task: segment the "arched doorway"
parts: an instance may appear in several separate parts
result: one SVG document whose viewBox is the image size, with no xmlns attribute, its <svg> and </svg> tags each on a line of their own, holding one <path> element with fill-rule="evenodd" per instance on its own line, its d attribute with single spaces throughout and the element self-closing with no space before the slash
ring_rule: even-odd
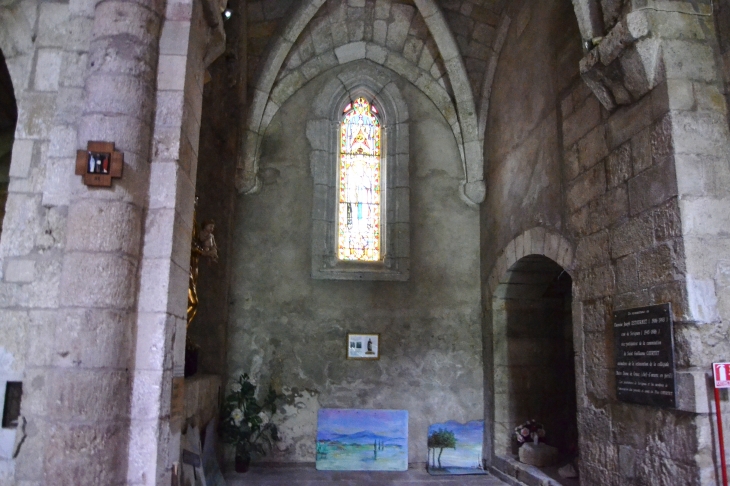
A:
<svg viewBox="0 0 730 486">
<path fill-rule="evenodd" d="M 8 192 L 10 163 L 14 138 L 15 129 L 17 121 L 17 106 L 11 79 L 6 64 L 3 54 L 0 51 L 0 231 L 5 212 L 5 208 Z"/>
<path fill-rule="evenodd" d="M 494 416 L 494 454 L 504 458 L 516 457 L 519 447 L 514 434 L 515 427 L 527 420 L 533 419 L 543 424 L 547 433 L 546 442 L 560 450 L 560 467 L 576 458 L 578 451 L 575 358 L 573 343 L 572 304 L 572 280 L 569 274 L 553 260 L 541 255 L 529 255 L 520 259 L 509 268 L 494 292 L 493 301 Z M 556 472 L 547 470 L 548 474 Z"/>
</svg>

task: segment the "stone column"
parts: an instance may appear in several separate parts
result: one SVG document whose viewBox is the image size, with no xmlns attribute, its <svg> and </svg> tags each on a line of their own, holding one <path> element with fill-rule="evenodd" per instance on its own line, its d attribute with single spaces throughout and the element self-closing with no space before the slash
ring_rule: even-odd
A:
<svg viewBox="0 0 730 486">
<path fill-rule="evenodd" d="M 117 150 L 124 153 L 124 178 L 114 181 L 112 188 L 88 188 L 77 178 L 72 179 L 68 214 L 67 237 L 60 279 L 60 303 L 55 329 L 55 340 L 65 341 L 68 347 L 80 350 L 73 361 L 60 362 L 32 380 L 45 380 L 46 422 L 37 426 L 46 428 L 44 484 L 120 484 L 126 482 L 130 415 L 131 377 L 130 370 L 134 354 L 138 262 L 141 249 L 141 231 L 148 190 L 150 152 L 158 57 L 158 42 L 163 16 L 164 0 L 111 1 L 98 2 L 95 6 L 84 93 L 85 99 L 78 125 L 77 148 L 83 149 L 90 140 L 115 142 Z"/>
</svg>

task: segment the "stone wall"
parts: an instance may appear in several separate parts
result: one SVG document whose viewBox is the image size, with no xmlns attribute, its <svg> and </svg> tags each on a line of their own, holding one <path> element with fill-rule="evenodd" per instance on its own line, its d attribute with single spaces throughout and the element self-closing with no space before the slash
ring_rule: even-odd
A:
<svg viewBox="0 0 730 486">
<path fill-rule="evenodd" d="M 216 42 L 222 40 L 218 6 L 205 2 L 119 2 L 76 1 L 65 3 L 18 0 L 0 6 L 0 46 L 5 56 L 18 103 L 18 119 L 10 169 L 9 195 L 0 248 L 1 269 L 0 296 L 0 381 L 24 382 L 20 427 L 0 437 L 0 484 L 148 484 L 168 478 L 179 453 L 170 424 L 171 383 L 176 362 L 182 371 L 180 346 L 173 350 L 176 332 L 183 343 L 190 235 L 204 63 L 216 55 Z M 73 172 L 77 149 L 85 149 L 88 140 L 111 140 L 125 156 L 124 176 L 108 189 L 88 189 Z"/>
<path fill-rule="evenodd" d="M 410 462 L 426 462 L 426 437 L 429 424 L 447 420 L 479 420 L 483 415 L 479 287 L 478 282 L 478 213 L 460 201 L 457 181 L 461 175 L 458 150 L 451 129 L 432 102 L 418 89 L 391 71 L 383 70 L 403 93 L 410 115 L 410 180 L 411 268 L 408 282 L 315 280 L 311 278 L 312 180 L 309 162 L 311 148 L 304 132 L 312 99 L 333 76 L 348 69 L 347 63 L 310 81 L 281 107 L 265 134 L 261 168 L 271 176 L 258 195 L 241 198 L 237 205 L 231 316 L 228 335 L 229 376 L 248 371 L 264 387 L 270 384 L 287 393 L 280 422 L 284 439 L 277 452 L 266 460 L 297 462 L 314 462 L 317 410 L 321 407 L 406 409 L 410 414 Z M 375 332 L 381 334 L 381 359 L 375 362 L 347 361 L 345 345 L 347 332 Z"/>
<path fill-rule="evenodd" d="M 602 85 L 566 77 L 566 82 L 553 82 L 559 70 L 542 65 L 541 83 L 521 82 L 520 73 L 534 68 L 533 53 L 539 44 L 533 37 L 542 24 L 527 22 L 523 42 L 512 25 L 498 65 L 492 93 L 487 142 L 490 196 L 482 212 L 483 236 L 482 263 L 487 281 L 486 296 L 495 291 L 506 270 L 520 256 L 526 236 L 511 240 L 527 230 L 534 251 L 535 226 L 562 234 L 575 250 L 573 308 L 582 484 L 642 485 L 650 477 L 653 484 L 710 484 L 717 476 L 706 379 L 711 361 L 727 354 L 724 302 L 723 257 L 727 251 L 713 214 L 727 212 L 725 190 L 727 142 L 726 112 L 713 51 L 715 36 L 708 7 L 681 3 L 662 11 L 648 10 L 629 13 L 626 4 L 615 10 L 618 20 L 605 17 L 608 37 L 590 55 L 609 69 L 615 60 L 623 66 L 622 74 Z M 673 305 L 679 410 L 663 410 L 618 402 L 615 395 L 612 329 L 612 310 L 668 302 Z M 544 125 L 547 135 L 538 138 L 545 150 L 526 152 L 536 131 Z M 565 58 L 558 39 L 544 59 Z M 545 172 L 555 178 L 542 186 L 533 182 Z M 590 79 L 590 62 L 580 64 Z M 522 97 L 533 111 L 520 109 Z M 629 94 L 617 109 L 622 91 Z M 557 23 L 567 30 L 568 17 Z M 580 38 L 573 33 L 573 50 Z M 620 32 L 630 31 L 633 41 Z M 631 59 L 642 62 L 630 68 Z M 613 42 L 622 36 L 626 43 Z M 495 322 L 488 321 L 487 333 Z"/>
</svg>

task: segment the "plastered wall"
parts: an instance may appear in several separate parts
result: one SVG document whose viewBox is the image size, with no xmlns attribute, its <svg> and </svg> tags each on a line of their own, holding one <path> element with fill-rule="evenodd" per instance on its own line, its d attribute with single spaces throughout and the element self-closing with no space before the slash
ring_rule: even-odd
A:
<svg viewBox="0 0 730 486">
<path fill-rule="evenodd" d="M 466 206 L 459 198 L 457 180 L 462 176 L 457 148 L 450 128 L 431 101 L 409 83 L 390 72 L 406 100 L 410 114 L 410 176 L 411 274 L 408 282 L 321 281 L 310 278 L 312 181 L 309 165 L 310 146 L 304 132 L 311 100 L 331 77 L 349 67 L 345 65 L 317 77 L 290 98 L 273 119 L 264 139 L 262 170 L 270 176 L 259 195 L 240 198 L 237 208 L 231 296 L 232 304 L 228 335 L 229 375 L 247 372 L 263 385 L 271 384 L 287 393 L 280 420 L 284 440 L 270 460 L 293 462 L 314 462 L 317 411 L 320 407 L 406 409 L 410 413 L 409 462 L 425 462 L 428 424 L 451 419 L 464 421 L 482 419 L 481 319 L 478 266 L 478 212 Z M 346 332 L 373 332 L 381 334 L 381 359 L 375 362 L 346 361 Z"/>
</svg>

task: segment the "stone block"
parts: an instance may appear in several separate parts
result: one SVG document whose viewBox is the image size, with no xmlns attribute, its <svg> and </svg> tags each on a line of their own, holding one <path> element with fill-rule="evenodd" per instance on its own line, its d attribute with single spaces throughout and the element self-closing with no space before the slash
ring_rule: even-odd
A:
<svg viewBox="0 0 730 486">
<path fill-rule="evenodd" d="M 591 169 L 583 174 L 577 177 L 573 183 L 569 185 L 567 193 L 567 203 L 570 211 L 575 211 L 598 197 L 606 192 L 606 171 L 603 163 L 599 163 Z"/>
<path fill-rule="evenodd" d="M 592 97 L 586 100 L 581 106 L 576 108 L 574 112 L 563 121 L 563 142 L 565 147 L 570 147 L 595 127 L 601 122 L 601 108 L 600 104 L 596 98 Z"/>
<path fill-rule="evenodd" d="M 634 136 L 631 140 L 632 161 L 633 169 L 633 174 L 637 175 L 648 168 L 653 164 L 651 148 L 651 128 L 646 128 Z"/>
<path fill-rule="evenodd" d="M 87 199 L 76 202 L 69 209 L 67 237 L 67 248 L 72 251 L 115 252 L 120 251 L 125 254 L 132 256 L 138 255 L 141 241 L 142 209 L 134 205 L 119 201 L 104 201 Z"/>
<path fill-rule="evenodd" d="M 72 126 L 57 125 L 52 128 L 50 136 L 51 138 L 47 156 L 52 157 L 75 159 L 76 155 L 76 129 Z"/>
<path fill-rule="evenodd" d="M 575 284 L 576 294 L 583 300 L 612 295 L 615 289 L 615 277 L 613 267 L 609 265 L 605 265 L 578 272 Z"/>
<path fill-rule="evenodd" d="M 340 64 L 345 64 L 352 61 L 366 58 L 366 46 L 365 42 L 354 42 L 339 47 L 335 49 L 335 54 Z"/>
<path fill-rule="evenodd" d="M 168 20 L 164 22 L 159 43 L 160 54 L 166 54 L 187 56 L 188 52 L 188 46 L 190 38 L 190 21 L 172 21 Z"/>
<path fill-rule="evenodd" d="M 187 56 L 163 54 L 159 59 L 157 82 L 157 86 L 158 90 L 168 90 L 172 91 L 177 90 L 181 91 L 185 89 L 185 80 L 187 73 Z"/>
<path fill-rule="evenodd" d="M 58 90 L 61 67 L 62 55 L 61 51 L 57 49 L 38 49 L 37 56 L 34 80 L 34 89 L 38 91 L 45 91 L 54 92 Z"/>
<path fill-rule="evenodd" d="M 52 330 L 54 337 L 51 361 L 52 365 L 62 368 L 88 369 L 93 368 L 123 369 L 129 366 L 130 361 L 134 354 L 134 347 L 132 314 L 124 312 L 97 309 L 85 310 L 67 309 L 63 313 L 63 319 L 57 322 Z M 94 345 L 89 345 L 90 339 Z"/>
<path fill-rule="evenodd" d="M 371 60 L 376 63 L 381 65 L 385 63 L 388 51 L 384 48 L 376 44 L 368 43 L 366 47 L 366 55 L 367 59 Z"/>
<path fill-rule="evenodd" d="M 183 123 L 181 119 L 185 102 L 185 95 L 183 90 L 174 90 L 172 91 L 157 91 L 157 97 L 155 125 L 161 127 L 181 127 Z"/>
<path fill-rule="evenodd" d="M 605 333 L 609 331 L 612 320 L 612 310 L 611 297 L 603 298 L 587 300 L 582 303 L 582 314 L 583 328 L 586 333 Z"/>
<path fill-rule="evenodd" d="M 609 234 L 608 230 L 603 230 L 586 237 L 579 240 L 576 252 L 577 265 L 582 268 L 588 268 L 607 263 L 609 256 Z"/>
<path fill-rule="evenodd" d="M 35 266 L 36 264 L 34 260 L 30 260 L 12 259 L 7 262 L 4 273 L 4 279 L 6 282 L 21 283 L 27 283 L 35 281 L 36 275 Z"/>
<path fill-rule="evenodd" d="M 673 158 L 667 158 L 651 168 L 641 173 L 637 176 L 629 180 L 629 195 L 632 215 L 637 214 L 662 203 L 677 195 L 678 191 L 677 184 L 674 160 Z"/>
<path fill-rule="evenodd" d="M 69 15 L 69 9 L 68 5 L 60 3 L 44 3 L 39 6 L 38 23 L 36 31 L 38 33 L 37 42 L 39 46 L 49 47 L 59 47 L 63 46 L 68 34 L 67 28 Z"/>
<path fill-rule="evenodd" d="M 391 7 L 391 21 L 388 26 L 388 31 L 386 41 L 386 47 L 390 50 L 399 53 L 403 52 L 404 47 L 407 36 L 410 29 L 410 25 L 416 9 L 412 6 L 404 4 L 393 4 Z"/>
<path fill-rule="evenodd" d="M 662 242 L 677 237 L 681 236 L 682 232 L 681 216 L 679 210 L 679 201 L 675 198 L 669 199 L 669 201 L 653 210 L 652 214 L 654 229 L 654 237 L 656 242 Z"/>
<path fill-rule="evenodd" d="M 126 461 L 120 461 L 118 451 L 127 449 L 128 442 L 126 430 L 129 422 L 104 420 L 93 425 L 82 425 L 68 421 L 49 431 L 49 438 L 45 446 L 45 457 L 43 462 L 44 484 L 120 484 L 127 480 L 127 468 Z M 104 391 L 116 397 L 111 391 L 105 389 Z M 121 388 L 117 393 L 123 393 Z"/>
<path fill-rule="evenodd" d="M 632 176 L 632 167 L 631 148 L 629 144 L 627 143 L 615 150 L 610 154 L 606 163 L 607 173 L 607 184 L 609 188 L 613 187 L 626 181 Z"/>
<path fill-rule="evenodd" d="M 612 229 L 611 232 L 611 258 L 619 258 L 652 246 L 654 242 L 654 233 L 653 220 L 650 214 L 645 214 L 638 217 L 633 218 L 625 223 Z"/>
<path fill-rule="evenodd" d="M 272 91 L 271 95 L 271 99 L 280 106 L 306 83 L 307 79 L 303 74 L 305 67 L 310 63 L 306 63 L 302 68 L 301 72 L 298 70 L 293 72 L 278 82 Z M 314 60 L 310 62 L 315 62 L 317 66 L 321 66 L 322 63 Z M 326 60 L 326 57 L 322 57 L 322 61 Z"/>
<path fill-rule="evenodd" d="M 161 30 L 162 18 L 149 6 L 132 2 L 125 2 L 115 1 L 113 2 L 105 2 L 96 6 L 93 33 L 94 38 L 123 36 L 133 39 L 135 43 L 142 45 L 156 45 Z"/>
<path fill-rule="evenodd" d="M 663 54 L 663 58 L 667 79 L 689 79 L 706 82 L 712 82 L 717 81 L 717 73 L 712 48 L 706 43 L 689 42 L 686 40 L 676 40 L 664 39 L 662 44 Z"/>
<path fill-rule="evenodd" d="M 143 253 L 146 258 L 171 258 L 173 251 L 174 232 L 176 225 L 177 214 L 175 210 L 170 208 L 149 209 L 145 223 L 145 229 Z"/>
<path fill-rule="evenodd" d="M 616 261 L 616 289 L 617 293 L 621 294 L 637 290 L 639 286 L 638 279 L 638 264 L 636 255 L 632 254 L 625 257 L 621 258 Z"/>
<path fill-rule="evenodd" d="M 172 346 L 176 329 L 176 319 L 164 313 L 139 313 L 137 321 L 137 331 L 134 360 L 135 359 L 135 370 L 157 370 L 170 369 L 172 365 Z"/>
<path fill-rule="evenodd" d="M 34 93 L 26 93 L 19 96 L 17 102 L 19 110 L 16 131 L 16 137 L 30 139 L 44 139 L 49 137 L 53 122 L 56 107 L 55 100 L 55 93 L 44 93 L 36 92 Z"/>
<path fill-rule="evenodd" d="M 639 284 L 642 287 L 648 287 L 665 282 L 681 279 L 685 271 L 684 266 L 683 254 L 679 254 L 669 245 L 663 244 L 642 252 L 638 254 L 638 262 Z"/>
<path fill-rule="evenodd" d="M 576 177 L 582 172 L 578 152 L 578 146 L 577 144 L 570 147 L 565 150 L 564 161 L 564 174 L 566 181 L 572 181 Z"/>
<path fill-rule="evenodd" d="M 708 377 L 706 371 L 678 371 L 675 376 L 677 385 L 677 393 L 676 397 L 678 410 L 699 414 L 706 414 L 710 413 L 710 404 L 712 399 L 710 397 L 710 387 L 708 387 Z"/>
<path fill-rule="evenodd" d="M 558 449 L 543 443 L 535 444 L 529 442 L 522 445 L 519 450 L 519 458 L 520 462 L 537 467 L 546 467 L 554 465 L 558 459 Z"/>
<path fill-rule="evenodd" d="M 9 175 L 12 177 L 16 177 L 25 178 L 29 176 L 31 166 L 33 158 L 34 141 L 30 140 L 16 139 L 13 144 L 11 164 L 9 171 Z"/>
<path fill-rule="evenodd" d="M 672 114 L 672 132 L 676 153 L 685 154 L 700 154 L 718 156 L 723 156 L 727 153 L 728 137 L 727 123 L 723 123 L 726 118 L 722 113 L 704 112 L 677 112 Z"/>
<path fill-rule="evenodd" d="M 84 307 L 105 307 L 123 309 L 131 308 L 135 300 L 136 288 L 136 264 L 128 259 L 119 255 L 84 252 L 73 252 L 66 255 L 63 264 L 64 268 L 61 278 L 61 297 L 67 305 L 76 305 Z M 86 288 L 87 292 L 79 291 Z"/>
<path fill-rule="evenodd" d="M 652 120 L 651 104 L 651 97 L 646 96 L 641 100 L 629 106 L 620 108 L 609 118 L 607 131 L 609 146 L 611 150 L 617 148 L 642 130 L 650 125 Z"/>
<path fill-rule="evenodd" d="M 578 143 L 578 148 L 581 170 L 585 170 L 593 166 L 609 154 L 605 136 L 605 126 L 599 125 L 582 138 Z"/>
</svg>

